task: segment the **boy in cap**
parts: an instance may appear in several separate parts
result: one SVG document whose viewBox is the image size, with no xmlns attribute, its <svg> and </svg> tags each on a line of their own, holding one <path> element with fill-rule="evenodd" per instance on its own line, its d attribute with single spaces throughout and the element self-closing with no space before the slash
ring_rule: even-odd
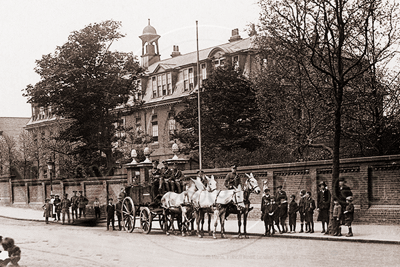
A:
<svg viewBox="0 0 400 267">
<path fill-rule="evenodd" d="M 295 203 L 295 195 L 291 195 L 290 199 L 289 208 L 289 221 L 290 233 L 295 233 L 296 227 L 296 220 L 298 208 L 298 205 L 296 201 Z"/>
<path fill-rule="evenodd" d="M 109 198 L 107 208 L 106 206 L 107 220 L 107 230 L 109 230 L 110 221 L 112 225 L 112 229 L 115 230 L 114 224 L 115 222 L 114 215 L 115 217 L 115 207 L 112 203 L 113 199 L 111 198 Z"/>
<path fill-rule="evenodd" d="M 270 234 L 270 227 L 269 212 L 270 198 L 269 191 L 271 191 L 267 188 L 265 189 L 264 190 L 264 196 L 262 197 L 261 210 L 262 214 L 261 215 L 261 219 L 264 223 L 265 228 L 265 232 L 264 236 L 269 236 Z"/>
<path fill-rule="evenodd" d="M 306 199 L 306 189 L 305 191 L 304 189 L 300 191 L 300 198 L 301 196 L 299 203 L 298 208 L 300 216 L 301 228 L 299 233 L 303 233 L 303 225 L 305 221 L 305 217 Z M 306 223 L 305 229 L 306 233 L 308 230 L 308 226 Z"/>
<path fill-rule="evenodd" d="M 56 223 L 57 221 L 61 221 L 61 211 L 62 213 L 61 201 L 58 194 L 57 195 L 56 193 L 55 198 L 53 202 L 53 206 L 55 207 L 56 220 L 55 218 Z"/>
<path fill-rule="evenodd" d="M 50 203 L 50 199 L 48 198 L 46 198 L 45 203 L 42 207 L 44 211 L 43 217 L 44 215 L 46 224 L 49 224 L 48 219 L 51 215 L 52 209 L 52 205 Z"/>
<path fill-rule="evenodd" d="M 61 201 L 62 220 L 62 224 L 66 223 L 65 222 L 65 217 L 67 214 L 68 220 L 68 225 L 70 222 L 70 218 L 69 207 L 71 206 L 71 202 L 70 201 L 67 197 L 68 197 L 68 194 L 66 193 L 65 192 L 64 197 Z"/>
<path fill-rule="evenodd" d="M 353 236 L 351 224 L 354 218 L 354 205 L 352 204 L 353 198 L 352 196 L 348 196 L 346 199 L 347 205 L 344 212 L 345 222 L 345 226 L 348 226 L 348 234 L 345 236 L 350 237 L 352 237 Z"/>
<path fill-rule="evenodd" d="M 288 205 L 287 198 L 285 197 L 283 198 L 281 198 L 280 206 L 278 212 L 279 210 L 279 221 L 282 227 L 282 232 L 278 224 L 278 229 L 280 233 L 280 234 L 285 233 L 289 232 L 288 231 L 286 224 L 286 221 L 288 213 Z"/>
<path fill-rule="evenodd" d="M 315 201 L 312 199 L 310 190 L 306 194 L 307 198 L 306 201 L 305 216 L 306 222 L 308 225 L 308 231 L 305 232 L 307 233 L 314 233 L 314 226 L 313 217 L 313 213 L 316 207 L 315 205 Z"/>
<path fill-rule="evenodd" d="M 72 216 L 72 220 L 78 219 L 78 200 L 77 191 L 73 191 L 73 196 L 71 198 L 71 204 Z"/>
<path fill-rule="evenodd" d="M 340 204 L 339 203 L 338 199 L 336 199 L 334 200 L 333 215 L 332 213 L 333 219 L 333 228 L 334 236 L 341 236 L 340 219 L 340 217 L 342 212 L 342 208 Z"/>
<path fill-rule="evenodd" d="M 278 216 L 278 204 L 276 204 L 275 199 L 274 197 L 271 197 L 270 204 L 268 208 L 268 212 L 269 218 L 268 218 L 270 225 L 269 224 L 270 231 L 272 228 L 272 232 L 271 235 L 274 235 L 275 233 L 274 223 L 277 225 L 279 230 L 279 224 L 278 226 L 279 221 Z"/>
</svg>

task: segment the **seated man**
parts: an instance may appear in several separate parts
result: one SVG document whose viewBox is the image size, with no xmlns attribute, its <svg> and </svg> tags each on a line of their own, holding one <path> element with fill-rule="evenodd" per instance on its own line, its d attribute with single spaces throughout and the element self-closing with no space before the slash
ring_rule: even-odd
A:
<svg viewBox="0 0 400 267">
<path fill-rule="evenodd" d="M 155 199 L 158 194 L 162 194 L 160 186 L 161 172 L 161 171 L 158 167 L 159 162 L 156 160 L 154 160 L 152 161 L 153 167 L 150 171 L 151 190 L 151 194 L 153 199 Z"/>
<path fill-rule="evenodd" d="M 176 191 L 177 193 L 181 193 L 183 190 L 182 185 L 183 187 L 183 180 L 184 176 L 182 172 L 178 169 L 177 170 L 177 165 L 178 164 L 174 163 L 172 169 L 172 174 L 174 178 L 174 180 Z"/>
<path fill-rule="evenodd" d="M 165 161 L 161 162 L 163 163 L 164 167 L 162 167 L 161 171 L 160 186 L 161 187 L 159 187 L 163 194 L 166 192 L 170 191 L 174 191 L 175 187 L 175 183 L 173 174 L 171 169 L 169 168 L 168 164 L 169 163 Z"/>
</svg>

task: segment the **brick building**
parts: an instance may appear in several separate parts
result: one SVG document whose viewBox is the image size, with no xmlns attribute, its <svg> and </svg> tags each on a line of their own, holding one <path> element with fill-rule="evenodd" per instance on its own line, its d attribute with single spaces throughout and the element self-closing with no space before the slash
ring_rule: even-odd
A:
<svg viewBox="0 0 400 267">
<path fill-rule="evenodd" d="M 213 68 L 229 63 L 243 70 L 245 75 L 249 75 L 253 69 L 257 67 L 256 54 L 253 44 L 254 36 L 242 39 L 239 33 L 238 29 L 234 29 L 230 38 L 227 43 L 199 50 L 199 62 L 200 70 L 197 74 L 197 51 L 181 55 L 178 45 L 174 45 L 170 58 L 162 59 L 159 53 L 159 40 L 161 36 L 157 34 L 156 29 L 148 23 L 139 37 L 142 41 L 141 66 L 145 69 L 145 73 L 140 82 L 140 93 L 131 97 L 145 101 L 143 107 L 140 111 L 122 117 L 120 121 L 121 126 L 130 127 L 151 137 L 151 141 L 148 145 L 151 150 L 151 159 L 157 159 L 161 161 L 172 157 L 173 153 L 171 148 L 173 143 L 172 136 L 179 126 L 173 117 L 183 109 L 181 102 L 184 97 L 197 92 L 199 86 L 208 76 Z M 32 117 L 26 126 L 27 131 L 35 131 L 42 136 L 49 136 L 55 130 L 57 119 L 52 115 L 51 107 L 46 108 L 42 107 L 32 106 Z M 135 145 L 130 148 L 143 149 L 143 145 Z M 196 82 L 199 75 L 200 83 Z"/>
</svg>

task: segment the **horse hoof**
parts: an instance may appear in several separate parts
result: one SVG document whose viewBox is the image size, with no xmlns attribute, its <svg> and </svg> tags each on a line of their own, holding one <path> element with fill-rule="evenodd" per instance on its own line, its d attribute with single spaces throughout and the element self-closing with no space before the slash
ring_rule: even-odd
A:
<svg viewBox="0 0 400 267">
<path fill-rule="evenodd" d="M 238 239 L 242 239 L 242 236 L 240 235 L 238 235 Z"/>
<path fill-rule="evenodd" d="M 184 233 L 182 233 L 182 237 L 185 237 L 187 235 Z"/>
<path fill-rule="evenodd" d="M 169 236 L 171 234 L 168 232 L 166 232 L 166 235 Z"/>
<path fill-rule="evenodd" d="M 198 235 L 199 238 L 202 238 L 202 235 Z"/>
<path fill-rule="evenodd" d="M 225 239 L 225 235 L 221 235 L 221 238 L 224 239 Z"/>
<path fill-rule="evenodd" d="M 213 237 L 214 239 L 218 239 L 217 238 L 214 234 Z"/>
<path fill-rule="evenodd" d="M 246 234 L 245 239 L 249 239 L 249 235 L 248 237 Z"/>
</svg>

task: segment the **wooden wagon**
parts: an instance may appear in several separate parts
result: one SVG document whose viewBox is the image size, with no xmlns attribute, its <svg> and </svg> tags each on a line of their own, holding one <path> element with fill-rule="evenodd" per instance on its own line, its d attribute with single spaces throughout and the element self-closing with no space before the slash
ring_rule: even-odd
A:
<svg viewBox="0 0 400 267">
<path fill-rule="evenodd" d="M 164 215 L 164 211 L 161 205 L 160 199 L 152 197 L 150 193 L 151 191 L 151 185 L 132 185 L 125 187 L 126 195 L 123 200 L 122 205 L 122 218 L 124 225 L 124 229 L 128 232 L 132 232 L 135 228 L 136 220 L 138 219 L 140 223 L 140 227 L 145 234 L 149 234 L 152 228 L 153 221 L 158 221 L 161 230 L 164 230 L 166 221 Z"/>
</svg>

